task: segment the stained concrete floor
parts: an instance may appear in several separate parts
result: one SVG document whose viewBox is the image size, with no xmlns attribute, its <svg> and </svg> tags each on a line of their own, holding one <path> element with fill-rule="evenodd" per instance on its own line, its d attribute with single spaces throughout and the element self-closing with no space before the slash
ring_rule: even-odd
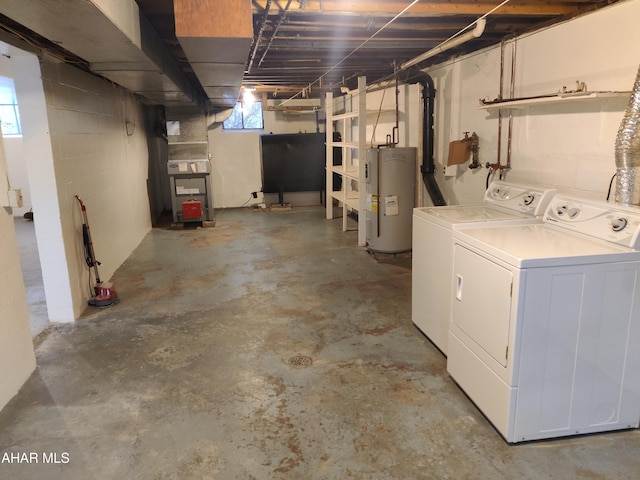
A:
<svg viewBox="0 0 640 480">
<path fill-rule="evenodd" d="M 114 276 L 122 299 L 114 308 L 89 310 L 76 324 L 52 325 L 37 339 L 37 370 L 0 415 L 0 454 L 36 453 L 39 463 L 0 463 L 0 478 L 6 479 L 405 479 L 636 479 L 640 477 L 640 432 L 635 430 L 508 446 L 446 373 L 446 359 L 412 326 L 410 312 L 411 281 L 410 256 L 371 255 L 356 246 L 356 232 L 341 232 L 341 220 L 326 221 L 320 207 L 276 212 L 246 210 L 218 210 L 216 228 L 189 230 L 153 229 Z M 59 463 L 42 463 L 44 453 L 55 456 Z"/>
<path fill-rule="evenodd" d="M 21 217 L 15 217 L 14 224 L 20 252 L 20 260 L 26 294 L 30 319 L 29 317 L 32 338 L 36 337 L 48 326 L 49 322 L 41 268 L 35 231 L 34 222 Z"/>
</svg>

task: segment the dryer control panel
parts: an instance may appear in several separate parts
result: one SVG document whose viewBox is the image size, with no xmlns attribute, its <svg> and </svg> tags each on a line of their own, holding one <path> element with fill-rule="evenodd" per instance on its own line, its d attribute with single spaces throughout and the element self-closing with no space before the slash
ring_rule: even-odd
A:
<svg viewBox="0 0 640 480">
<path fill-rule="evenodd" d="M 536 216 L 541 216 L 544 212 L 555 192 L 553 189 L 539 188 L 496 180 L 489 187 L 485 192 L 484 199 L 486 203 L 507 209 Z"/>
<path fill-rule="evenodd" d="M 609 242 L 635 249 L 640 249 L 640 207 L 628 206 L 560 196 L 556 196 L 549 205 L 543 218 L 543 222 L 565 229 L 591 236 Z"/>
</svg>

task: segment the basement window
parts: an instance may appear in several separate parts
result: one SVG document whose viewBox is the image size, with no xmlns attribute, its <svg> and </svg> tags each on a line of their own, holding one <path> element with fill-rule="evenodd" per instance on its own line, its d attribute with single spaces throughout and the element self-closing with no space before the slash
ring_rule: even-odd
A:
<svg viewBox="0 0 640 480">
<path fill-rule="evenodd" d="M 15 136 L 22 134 L 21 129 L 19 113 L 15 92 L 14 83 L 11 78 L 0 76 L 0 123 L 1 133 L 6 136 L 14 135 Z"/>
<path fill-rule="evenodd" d="M 230 117 L 222 123 L 225 130 L 248 130 L 263 129 L 264 125 L 262 105 L 261 101 L 251 102 L 239 101 L 234 108 Z"/>
</svg>

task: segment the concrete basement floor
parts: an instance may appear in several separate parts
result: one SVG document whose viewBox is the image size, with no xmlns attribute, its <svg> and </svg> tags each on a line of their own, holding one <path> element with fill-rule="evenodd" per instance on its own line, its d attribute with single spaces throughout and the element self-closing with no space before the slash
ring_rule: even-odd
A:
<svg viewBox="0 0 640 480">
<path fill-rule="evenodd" d="M 341 232 L 341 220 L 324 221 L 324 209 L 311 207 L 275 212 L 246 209 L 218 210 L 216 228 L 183 230 L 154 228 L 114 276 L 122 301 L 110 309 L 89 309 L 77 323 L 52 325 L 36 340 L 37 369 L 20 392 L 0 414 L 0 455 L 35 452 L 40 463 L 0 463 L 0 478 L 9 479 L 455 479 L 640 479 L 640 431 L 634 430 L 509 446 L 446 374 L 446 359 L 412 324 L 410 255 L 371 255 L 356 246 L 356 232 Z M 42 454 L 55 454 L 59 464 L 42 464 Z"/>
</svg>

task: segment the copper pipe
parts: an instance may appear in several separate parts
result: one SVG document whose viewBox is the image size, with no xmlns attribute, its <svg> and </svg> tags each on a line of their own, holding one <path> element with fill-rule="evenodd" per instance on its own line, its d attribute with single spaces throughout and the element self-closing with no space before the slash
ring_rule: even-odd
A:
<svg viewBox="0 0 640 480">
<path fill-rule="evenodd" d="M 511 169 L 511 155 L 512 137 L 513 115 L 513 110 L 510 108 L 509 113 L 508 139 L 507 152 L 507 161 L 504 169 Z M 516 65 L 516 40 L 514 37 L 512 48 L 511 76 L 510 85 L 510 98 L 514 98 L 515 75 Z"/>
<path fill-rule="evenodd" d="M 501 54 L 500 71 L 499 94 L 498 99 L 501 100 L 503 99 L 504 69 L 504 55 L 505 43 L 504 38 L 501 42 Z M 498 111 L 498 135 L 497 156 L 497 160 L 496 162 L 498 166 L 501 164 L 501 160 L 502 126 L 502 111 L 500 108 Z"/>
</svg>

